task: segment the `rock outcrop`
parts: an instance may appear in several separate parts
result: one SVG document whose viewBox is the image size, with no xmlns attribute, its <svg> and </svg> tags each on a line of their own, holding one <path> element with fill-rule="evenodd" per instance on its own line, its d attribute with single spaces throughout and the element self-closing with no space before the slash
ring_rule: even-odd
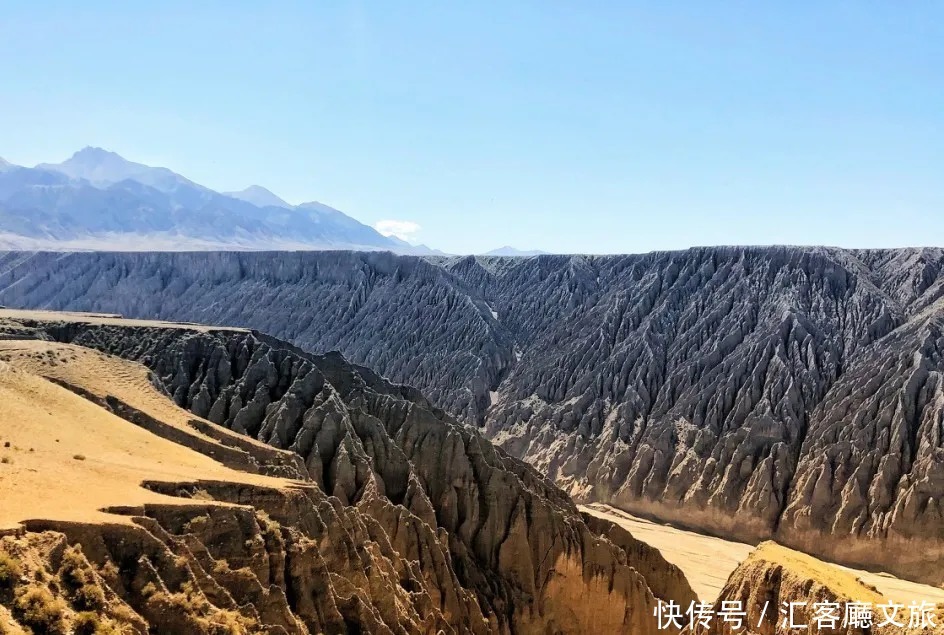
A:
<svg viewBox="0 0 944 635">
<path fill-rule="evenodd" d="M 437 407 L 484 428 L 487 436 L 511 455 L 525 459 L 580 501 L 604 501 L 635 512 L 750 542 L 769 538 L 854 565 L 886 568 L 902 576 L 942 584 L 943 400 L 941 384 L 944 311 L 944 253 L 941 249 L 863 251 L 781 247 L 773 248 L 704 248 L 639 256 L 421 259 L 380 254 L 10 254 L 0 258 L 0 304 L 87 310 L 258 327 L 313 351 L 337 350 L 389 377 L 419 387 Z"/>
<path fill-rule="evenodd" d="M 6 318 L 6 338 L 49 339 L 50 345 L 95 350 L 145 365 L 151 372 L 154 386 L 192 414 L 188 430 L 160 425 L 154 415 L 96 387 L 82 387 L 64 369 L 71 355 L 41 371 L 34 355 L 20 363 L 129 422 L 216 458 L 232 468 L 292 477 L 293 463 L 232 442 L 216 424 L 302 458 L 297 484 L 284 488 L 216 481 L 147 483 L 154 492 L 183 499 L 187 504 L 154 504 L 109 510 L 133 521 L 113 526 L 34 519 L 25 523 L 27 537 L 78 543 L 84 556 L 102 570 L 116 566 L 120 574 L 105 584 L 136 616 L 161 632 L 217 632 L 216 622 L 236 620 L 233 632 L 396 633 L 504 633 L 656 632 L 653 611 L 658 600 L 692 601 L 694 594 L 681 573 L 623 530 L 581 517 L 570 498 L 529 466 L 493 446 L 474 429 L 455 421 L 414 389 L 392 383 L 336 354 L 318 356 L 257 332 L 133 324 L 110 320 L 45 316 Z M 192 611 L 171 609 L 178 605 L 199 606 Z M 214 448 L 206 438 L 221 440 Z"/>
<path fill-rule="evenodd" d="M 764 542 L 732 574 L 720 595 L 703 620 L 696 619 L 685 631 L 686 635 L 730 635 L 747 632 L 757 635 L 782 635 L 799 632 L 844 635 L 910 635 L 944 633 L 943 610 L 928 603 L 923 616 L 918 601 L 908 605 L 890 600 L 846 571 L 771 542 Z"/>
</svg>

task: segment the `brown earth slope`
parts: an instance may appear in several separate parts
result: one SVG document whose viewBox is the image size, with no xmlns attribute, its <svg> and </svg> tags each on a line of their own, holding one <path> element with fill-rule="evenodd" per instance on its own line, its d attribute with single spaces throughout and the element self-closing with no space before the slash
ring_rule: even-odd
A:
<svg viewBox="0 0 944 635">
<path fill-rule="evenodd" d="M 755 635 L 783 635 L 800 632 L 843 635 L 925 635 L 944 633 L 944 610 L 927 602 L 928 620 L 922 623 L 920 611 L 911 609 L 911 603 L 890 600 L 849 572 L 822 562 L 810 556 L 766 541 L 758 547 L 731 575 L 713 607 L 715 617 L 692 625 L 689 632 L 701 635 L 732 635 L 736 633 L 749 633 Z M 847 607 L 851 602 L 865 608 L 872 618 L 867 623 L 851 616 Z M 727 602 L 729 608 L 745 611 L 740 626 L 731 616 L 726 619 L 723 609 Z"/>
<path fill-rule="evenodd" d="M 30 628 L 34 632 L 95 632 L 91 620 L 140 632 L 399 633 L 505 633 L 655 632 L 653 609 L 658 598 L 687 602 L 695 597 L 679 570 L 614 525 L 586 522 L 564 494 L 523 463 L 501 453 L 474 431 L 451 420 L 412 389 L 394 385 L 336 355 L 319 357 L 249 331 L 128 323 L 112 318 L 4 312 L 0 314 L 0 392 L 10 407 L 0 415 L 0 439 L 11 442 L 0 465 L 1 524 L 9 529 L 0 547 L 0 629 Z"/>
</svg>

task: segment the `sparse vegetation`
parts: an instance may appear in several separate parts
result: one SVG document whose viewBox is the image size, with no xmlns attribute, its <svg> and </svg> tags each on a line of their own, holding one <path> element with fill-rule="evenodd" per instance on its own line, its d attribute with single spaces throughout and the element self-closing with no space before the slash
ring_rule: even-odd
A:
<svg viewBox="0 0 944 635">
<path fill-rule="evenodd" d="M 149 605 L 156 607 L 169 607 L 173 610 L 178 611 L 191 616 L 204 616 L 210 607 L 209 603 L 203 598 L 194 594 L 188 589 L 181 592 L 169 594 L 161 591 L 156 591 L 150 594 L 147 601 Z M 184 584 L 189 587 L 189 582 Z"/>
<path fill-rule="evenodd" d="M 105 594 L 99 583 L 91 566 L 77 545 L 65 550 L 59 576 L 70 592 L 71 599 L 76 608 L 83 611 L 100 611 L 105 605 Z"/>
<path fill-rule="evenodd" d="M 281 531 L 281 526 L 279 522 L 271 518 L 267 512 L 263 510 L 259 510 L 256 514 L 257 519 L 266 532 L 279 534 Z"/>
<path fill-rule="evenodd" d="M 73 602 L 76 607 L 80 609 L 98 610 L 105 606 L 105 594 L 101 587 L 96 584 L 86 584 L 76 589 L 72 597 Z"/>
<path fill-rule="evenodd" d="M 74 545 L 64 549 L 60 571 L 60 575 L 63 581 L 73 586 L 78 586 L 86 583 L 87 578 L 85 572 L 86 567 L 90 567 L 87 562 L 78 545 Z"/>
<path fill-rule="evenodd" d="M 94 612 L 86 611 L 77 614 L 73 623 L 73 631 L 74 635 L 120 635 L 123 631 L 111 621 Z"/>
<path fill-rule="evenodd" d="M 109 614 L 116 623 L 115 632 L 122 633 L 127 632 L 126 625 L 134 622 L 138 617 L 134 611 L 127 605 L 123 603 L 118 603 L 109 607 Z"/>
<path fill-rule="evenodd" d="M 277 520 L 273 519 L 264 511 L 257 512 L 257 519 L 261 526 L 262 530 L 262 536 L 267 550 L 280 549 L 283 543 L 282 532 L 282 526 Z"/>
<path fill-rule="evenodd" d="M 197 534 L 204 530 L 210 521 L 209 515 L 201 515 L 193 518 L 186 523 L 185 528 L 186 533 Z"/>
<path fill-rule="evenodd" d="M 69 632 L 65 618 L 66 605 L 60 598 L 56 598 L 47 588 L 37 585 L 23 586 L 16 594 L 13 605 L 15 618 L 38 633 L 46 633 L 50 635 L 64 635 Z"/>
<path fill-rule="evenodd" d="M 143 586 L 140 592 L 143 597 L 148 598 L 159 592 L 156 586 L 152 581 Z"/>
<path fill-rule="evenodd" d="M 0 589 L 8 589 L 13 587 L 19 580 L 22 574 L 22 568 L 18 559 L 4 551 L 0 551 Z"/>
<path fill-rule="evenodd" d="M 258 622 L 235 611 L 229 610 L 221 610 L 209 603 L 201 591 L 192 582 L 185 582 L 177 593 L 167 593 L 154 590 L 148 599 L 148 603 L 153 606 L 175 611 L 187 616 L 203 627 L 207 633 L 215 635 L 243 635 L 260 632 Z M 142 595 L 147 589 L 149 585 L 142 589 Z"/>
<path fill-rule="evenodd" d="M 208 620 L 212 629 L 211 633 L 219 633 L 219 635 L 242 635 L 259 632 L 265 632 L 259 630 L 259 626 L 256 621 L 237 612 L 229 610 L 217 612 Z"/>
<path fill-rule="evenodd" d="M 222 575 L 230 572 L 231 570 L 228 563 L 225 559 L 214 560 L 213 572 L 218 575 Z"/>
<path fill-rule="evenodd" d="M 119 570 L 116 564 L 110 560 L 106 560 L 106 562 L 98 568 L 98 573 L 110 584 L 116 583 L 119 579 Z"/>
<path fill-rule="evenodd" d="M 98 615 L 94 612 L 80 612 L 76 616 L 73 623 L 73 630 L 76 635 L 97 635 L 101 626 L 101 621 Z"/>
<path fill-rule="evenodd" d="M 200 589 L 190 581 L 181 584 L 181 589 L 179 593 L 173 594 L 172 598 L 175 603 L 192 613 L 200 615 L 206 615 L 209 611 L 211 606 Z"/>
</svg>

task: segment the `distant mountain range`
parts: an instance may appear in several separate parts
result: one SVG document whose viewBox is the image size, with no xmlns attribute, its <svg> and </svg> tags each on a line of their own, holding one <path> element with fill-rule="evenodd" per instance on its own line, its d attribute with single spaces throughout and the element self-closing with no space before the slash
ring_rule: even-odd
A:
<svg viewBox="0 0 944 635">
<path fill-rule="evenodd" d="M 384 250 L 421 255 L 439 253 L 425 246 L 415 246 L 394 237 L 389 237 L 329 206 L 314 201 L 294 206 L 257 184 L 239 192 L 219 193 L 196 183 L 168 169 L 128 161 L 116 153 L 87 146 L 60 164 L 43 163 L 32 168 L 16 166 L 0 158 L 0 248 L 15 249 L 114 250 L 201 250 L 224 249 L 253 250 Z"/>
<path fill-rule="evenodd" d="M 224 192 L 224 195 L 250 203 L 258 207 L 266 207 L 269 206 L 290 209 L 294 207 L 282 199 L 269 190 L 261 186 L 256 185 L 252 185 L 240 191 L 228 192 Z"/>
</svg>

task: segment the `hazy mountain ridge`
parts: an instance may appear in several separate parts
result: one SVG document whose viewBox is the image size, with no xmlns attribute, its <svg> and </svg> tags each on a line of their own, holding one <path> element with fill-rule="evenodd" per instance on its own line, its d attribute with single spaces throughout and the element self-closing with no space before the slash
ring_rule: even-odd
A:
<svg viewBox="0 0 944 635">
<path fill-rule="evenodd" d="M 136 250 L 188 250 L 231 249 L 256 250 L 333 249 L 390 250 L 394 252 L 424 254 L 431 251 L 391 239 L 335 209 L 315 202 L 292 206 L 258 185 L 228 195 L 215 192 L 167 169 L 132 162 L 100 148 L 85 148 L 60 164 L 41 164 L 33 168 L 7 165 L 0 168 L 0 246 L 17 249 Z"/>
<path fill-rule="evenodd" d="M 152 187 L 161 191 L 168 192 L 183 188 L 191 188 L 209 193 L 209 189 L 199 185 L 166 168 L 149 166 L 127 160 L 116 153 L 93 147 L 86 147 L 73 154 L 70 158 L 58 164 L 48 163 L 38 164 L 35 169 L 60 173 L 74 180 L 87 181 L 94 186 L 103 187 L 130 180 Z"/>
<path fill-rule="evenodd" d="M 270 206 L 277 207 L 290 208 L 294 207 L 282 199 L 269 190 L 261 186 L 255 185 L 251 185 L 243 190 L 223 193 L 224 195 L 244 201 L 260 207 L 265 207 Z"/>
<path fill-rule="evenodd" d="M 512 454 L 527 459 L 580 499 L 609 501 L 635 511 L 750 540 L 767 537 L 842 561 L 888 568 L 905 576 L 940 583 L 944 451 L 940 429 L 944 408 L 944 252 L 940 249 L 866 250 L 725 247 L 631 256 L 543 256 L 528 258 L 415 258 L 378 254 L 11 254 L 0 259 L 0 304 L 78 309 L 258 327 L 313 350 L 337 349 L 394 379 L 419 386 L 436 404 L 485 426 L 487 434 Z"/>
</svg>

